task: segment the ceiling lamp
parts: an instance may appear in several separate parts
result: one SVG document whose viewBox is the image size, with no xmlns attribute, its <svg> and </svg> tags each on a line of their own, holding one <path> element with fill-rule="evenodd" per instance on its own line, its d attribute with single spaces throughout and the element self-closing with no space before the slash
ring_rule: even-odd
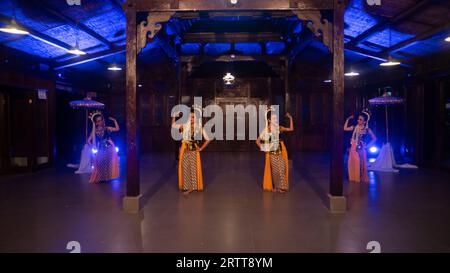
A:
<svg viewBox="0 0 450 273">
<path fill-rule="evenodd" d="M 359 73 L 354 71 L 349 71 L 351 72 L 345 73 L 345 76 L 349 77 L 353 77 L 361 75 Z"/>
<path fill-rule="evenodd" d="M 80 56 L 81 55 L 86 55 L 86 52 L 82 51 L 79 46 L 79 33 L 78 24 L 77 22 L 76 29 L 75 37 L 76 39 L 76 43 L 75 47 L 69 50 L 66 51 L 71 54 Z"/>
<path fill-rule="evenodd" d="M 79 56 L 83 55 L 87 55 L 85 54 L 87 53 L 79 49 L 79 46 L 77 46 L 69 50 L 67 50 L 68 53 Z"/>
<path fill-rule="evenodd" d="M 3 32 L 11 34 L 22 35 L 26 35 L 30 34 L 28 31 L 24 30 L 18 26 L 14 18 L 11 23 L 12 24 L 6 25 L 8 26 L 2 27 L 1 26 L 0 31 Z"/>
<path fill-rule="evenodd" d="M 391 66 L 396 66 L 401 65 L 401 62 L 396 61 L 390 56 L 389 56 L 387 61 L 382 63 L 380 63 L 380 66 L 388 67 Z"/>
<path fill-rule="evenodd" d="M 234 84 L 235 80 L 235 76 L 232 75 L 232 74 L 228 72 L 223 78 L 225 85 L 230 85 Z"/>
<path fill-rule="evenodd" d="M 113 65 L 109 67 L 108 68 L 109 71 L 122 71 L 122 68 L 114 64 L 115 65 Z"/>
<path fill-rule="evenodd" d="M 401 65 L 401 63 L 393 59 L 391 55 L 389 55 L 387 61 L 384 62 L 379 65 L 381 66 L 388 67 Z M 392 44 L 392 29 L 390 26 L 389 31 L 389 48 L 391 48 Z"/>
<path fill-rule="evenodd" d="M 14 1 L 11 2 L 13 16 L 10 24 L 6 26 L 0 28 L 0 31 L 3 32 L 11 34 L 22 35 L 26 35 L 30 34 L 30 33 L 19 26 L 16 21 L 16 9 Z"/>
</svg>

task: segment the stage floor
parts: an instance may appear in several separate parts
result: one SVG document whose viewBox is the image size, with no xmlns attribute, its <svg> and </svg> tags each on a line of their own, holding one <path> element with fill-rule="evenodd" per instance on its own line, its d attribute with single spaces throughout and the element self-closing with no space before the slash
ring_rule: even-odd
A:
<svg viewBox="0 0 450 273">
<path fill-rule="evenodd" d="M 125 186 L 123 180 L 97 185 L 89 185 L 87 175 L 75 175 L 67 168 L 55 168 L 32 174 L 0 177 L 0 252 L 68 252 L 65 247 L 69 241 L 79 241 L 82 252 L 368 252 L 366 246 L 369 241 L 379 241 L 382 252 L 450 252 L 450 174 L 422 169 L 398 174 L 371 173 L 371 184 L 344 184 L 349 203 L 349 212 L 332 216 L 322 204 L 328 189 L 329 164 L 327 156 L 319 154 L 294 154 L 291 175 L 291 192 L 285 195 L 265 193 L 261 189 L 264 161 L 261 153 L 204 153 L 203 160 L 205 191 L 185 197 L 177 192 L 177 172 L 171 155 L 155 154 L 142 157 L 142 190 L 144 197 L 145 207 L 140 215 L 127 215 L 122 212 L 121 203 Z"/>
</svg>

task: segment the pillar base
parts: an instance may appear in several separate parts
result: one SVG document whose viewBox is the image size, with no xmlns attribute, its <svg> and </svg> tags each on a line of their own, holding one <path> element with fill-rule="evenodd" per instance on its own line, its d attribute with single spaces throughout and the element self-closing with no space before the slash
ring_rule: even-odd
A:
<svg viewBox="0 0 450 273">
<path fill-rule="evenodd" d="M 329 194 L 327 196 L 327 203 L 326 205 L 328 209 L 329 209 L 331 213 L 345 213 L 347 210 L 347 200 L 345 196 L 333 196 Z"/>
<path fill-rule="evenodd" d="M 123 199 L 123 209 L 125 213 L 130 213 L 135 214 L 140 212 L 141 206 L 142 195 L 138 195 L 140 196 L 133 197 L 129 196 L 125 196 Z"/>
</svg>

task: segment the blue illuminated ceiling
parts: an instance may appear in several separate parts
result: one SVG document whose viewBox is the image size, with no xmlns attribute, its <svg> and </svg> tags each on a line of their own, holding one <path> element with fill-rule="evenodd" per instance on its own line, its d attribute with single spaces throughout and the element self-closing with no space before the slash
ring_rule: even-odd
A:
<svg viewBox="0 0 450 273">
<path fill-rule="evenodd" d="M 0 26 L 7 25 L 14 16 L 19 25 L 29 30 L 34 35 L 26 36 L 17 36 L 0 32 L 0 46 L 9 48 L 47 60 L 50 65 L 56 67 L 74 64 L 74 68 L 90 71 L 94 71 L 113 63 L 125 64 L 124 56 L 126 19 L 122 8 L 123 0 L 82 0 L 82 6 L 69 6 L 64 0 L 0 0 Z M 351 0 L 345 14 L 345 37 L 347 62 L 359 62 L 365 58 L 379 59 L 391 53 L 394 57 L 409 60 L 450 49 L 450 44 L 443 40 L 450 35 L 448 16 L 450 9 L 447 1 L 431 1 L 419 9 L 413 10 L 418 0 L 386 1 L 379 7 L 368 6 L 366 0 Z M 144 62 L 151 62 L 156 52 L 168 54 L 167 45 L 180 55 L 198 55 L 203 54 L 215 56 L 232 53 L 247 55 L 287 55 L 298 44 L 306 41 L 305 34 L 310 30 L 295 16 L 277 18 L 266 15 L 253 17 L 249 15 L 239 16 L 202 16 L 196 19 L 179 17 L 171 19 L 164 27 L 164 37 L 166 44 L 155 42 L 149 43 L 144 52 L 152 51 L 152 54 L 142 54 L 142 58 L 149 58 Z M 273 37 L 233 41 L 212 39 L 228 35 L 244 35 L 248 33 L 278 34 Z M 316 41 L 308 45 L 314 50 L 305 50 L 301 53 L 304 58 L 313 60 L 319 54 L 329 54 L 322 43 Z M 66 49 L 74 47 L 77 42 L 82 50 L 87 52 L 87 61 L 92 56 L 93 65 L 88 62 L 77 64 L 77 56 L 68 54 Z M 190 40 L 185 37 L 192 34 L 210 38 L 203 40 Z"/>
</svg>

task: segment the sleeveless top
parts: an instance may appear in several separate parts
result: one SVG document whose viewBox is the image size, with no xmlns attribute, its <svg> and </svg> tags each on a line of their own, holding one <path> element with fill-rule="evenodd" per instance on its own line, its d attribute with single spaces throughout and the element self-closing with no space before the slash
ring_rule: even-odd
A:
<svg viewBox="0 0 450 273">
<path fill-rule="evenodd" d="M 97 148 L 100 149 L 105 149 L 111 146 L 112 145 L 108 142 L 111 138 L 111 134 L 105 126 L 105 128 L 103 131 L 103 133 L 95 132 L 96 142 Z"/>
<path fill-rule="evenodd" d="M 356 125 L 353 131 L 352 138 L 351 137 L 352 142 L 356 142 L 358 146 L 361 145 L 366 144 L 367 133 L 369 129 L 368 127 L 364 127 L 362 126 Z"/>
<path fill-rule="evenodd" d="M 279 126 L 273 131 L 269 131 L 269 129 L 268 128 L 264 129 L 260 136 L 261 141 L 262 139 L 261 150 L 265 152 L 269 152 L 274 154 L 278 154 L 281 153 L 280 135 L 281 131 Z"/>
</svg>

